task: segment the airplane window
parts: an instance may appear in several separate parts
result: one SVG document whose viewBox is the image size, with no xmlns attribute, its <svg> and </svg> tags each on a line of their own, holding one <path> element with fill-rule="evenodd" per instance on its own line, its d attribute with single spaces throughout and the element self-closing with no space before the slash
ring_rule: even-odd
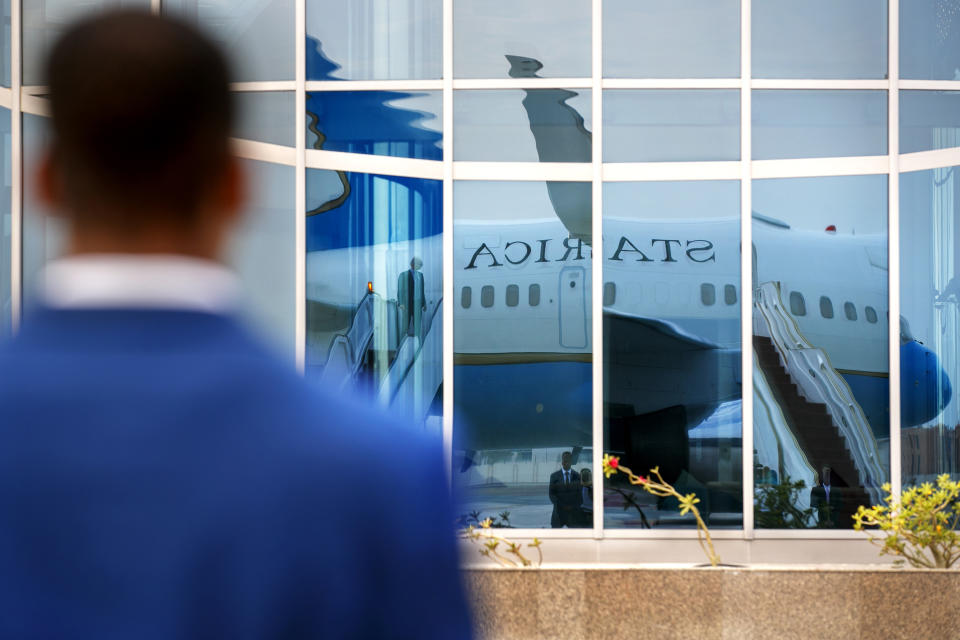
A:
<svg viewBox="0 0 960 640">
<path fill-rule="evenodd" d="M 865 310 L 865 314 L 866 320 L 870 323 L 877 323 L 878 319 L 877 313 L 875 309 L 870 306 L 866 306 L 864 312 Z"/>
<path fill-rule="evenodd" d="M 701 301 L 706 306 L 710 306 L 714 304 L 716 300 L 716 293 L 714 285 L 709 283 L 703 283 L 701 286 Z"/>
<path fill-rule="evenodd" d="M 528 302 L 530 306 L 538 306 L 540 302 L 540 284 L 530 284 L 528 292 Z"/>
<path fill-rule="evenodd" d="M 827 296 L 821 296 L 819 301 L 820 307 L 820 313 L 823 318 L 830 319 L 834 317 L 834 312 L 832 302 Z"/>
<path fill-rule="evenodd" d="M 506 291 L 506 305 L 509 307 L 514 307 L 518 305 L 519 301 L 519 289 L 518 285 L 512 284 L 507 286 Z"/>
<path fill-rule="evenodd" d="M 737 291 L 735 286 L 727 284 L 724 288 L 724 298 L 725 304 L 730 305 L 736 304 L 737 300 Z"/>
<path fill-rule="evenodd" d="M 806 314 L 805 300 L 801 292 L 793 291 L 790 294 L 790 310 L 792 315 L 797 316 L 805 316 Z"/>
<path fill-rule="evenodd" d="M 844 302 L 844 312 L 847 319 L 853 321 L 857 321 L 858 317 L 855 305 L 851 302 Z"/>
<path fill-rule="evenodd" d="M 611 306 L 615 304 L 616 298 L 616 287 L 615 283 L 611 282 L 604 283 L 603 296 L 603 306 Z"/>
<path fill-rule="evenodd" d="M 494 303 L 494 287 L 490 285 L 484 285 L 481 290 L 481 305 L 486 308 L 492 307 Z"/>
<path fill-rule="evenodd" d="M 470 308 L 472 301 L 472 291 L 471 287 L 463 287 L 461 291 L 461 304 L 462 308 L 466 309 Z"/>
</svg>

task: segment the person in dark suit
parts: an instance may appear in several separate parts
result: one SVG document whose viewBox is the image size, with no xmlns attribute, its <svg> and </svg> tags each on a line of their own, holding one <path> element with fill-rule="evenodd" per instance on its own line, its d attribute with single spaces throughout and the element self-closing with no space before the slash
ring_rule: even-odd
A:
<svg viewBox="0 0 960 640">
<path fill-rule="evenodd" d="M 399 275 L 398 280 L 398 312 L 400 316 L 400 333 L 409 336 L 422 337 L 422 324 L 423 314 L 426 310 L 426 302 L 424 288 L 424 277 L 420 270 L 423 262 L 417 257 L 413 257 L 410 263 L 410 268 Z"/>
<path fill-rule="evenodd" d="M 830 466 L 824 465 L 821 474 L 816 480 L 815 486 L 811 489 L 810 500 L 811 507 L 817 516 L 819 528 L 832 528 L 837 526 L 837 516 L 842 505 L 841 489 L 833 484 L 832 472 Z"/>
<path fill-rule="evenodd" d="M 70 27 L 52 51 L 48 66 L 53 141 L 39 174 L 39 191 L 70 225 L 67 257 L 48 266 L 35 308 L 24 316 L 19 334 L 0 349 L 0 638 L 377 638 L 468 638 L 472 635 L 459 576 L 453 518 L 439 444 L 416 429 L 345 398 L 314 390 L 252 337 L 235 317 L 234 277 L 217 262 L 243 201 L 243 179 L 228 142 L 233 115 L 227 66 L 221 54 L 191 26 L 145 13 L 113 12 Z"/>
<path fill-rule="evenodd" d="M 561 456 L 561 469 L 550 475 L 548 493 L 553 506 L 551 521 L 551 528 L 561 528 L 565 526 L 572 528 L 581 527 L 582 517 L 580 508 L 581 502 L 581 484 L 579 474 L 571 468 L 572 452 L 564 451 Z"/>
</svg>

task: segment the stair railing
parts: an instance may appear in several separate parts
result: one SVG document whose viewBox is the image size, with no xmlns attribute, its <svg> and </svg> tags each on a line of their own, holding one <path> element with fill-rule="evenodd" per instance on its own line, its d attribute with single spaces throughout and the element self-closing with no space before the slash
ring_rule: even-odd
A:
<svg viewBox="0 0 960 640">
<path fill-rule="evenodd" d="M 793 316 L 787 311 L 782 302 L 779 282 L 761 283 L 755 292 L 754 312 L 754 321 L 761 319 L 793 382 L 797 384 L 801 395 L 811 403 L 823 403 L 846 442 L 852 456 L 861 484 L 868 491 L 872 504 L 880 503 L 880 484 L 885 475 L 877 443 L 866 417 L 845 380 L 833 367 L 824 351 L 812 345 L 801 333 Z"/>
<path fill-rule="evenodd" d="M 341 388 L 350 380 L 352 380 L 363 361 L 364 352 L 374 332 L 374 306 L 377 295 L 373 293 L 367 293 L 358 305 L 349 328 L 343 333 L 336 335 L 331 341 L 328 351 L 328 358 L 321 379 L 321 383 L 334 385 L 334 388 Z M 334 365 L 334 359 L 342 355 L 342 361 Z"/>
</svg>

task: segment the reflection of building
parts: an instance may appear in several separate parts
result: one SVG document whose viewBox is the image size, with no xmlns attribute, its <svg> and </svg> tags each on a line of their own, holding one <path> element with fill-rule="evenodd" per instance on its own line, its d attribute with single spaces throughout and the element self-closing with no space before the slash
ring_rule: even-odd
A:
<svg viewBox="0 0 960 640">
<path fill-rule="evenodd" d="M 795 506 L 807 508 L 815 470 L 828 464 L 849 487 L 853 505 L 879 499 L 882 482 L 957 471 L 953 429 L 960 420 L 957 300 L 949 285 L 960 273 L 960 178 L 959 21 L 946 1 L 914 5 L 882 3 L 752 3 L 752 32 L 742 33 L 739 3 L 692 1 L 682 10 L 670 3 L 603 0 L 602 40 L 593 41 L 590 2 L 531 0 L 500 14 L 497 3 L 456 0 L 449 50 L 445 51 L 441 0 L 333 3 L 304 0 L 258 1 L 223 7 L 193 0 L 162 5 L 199 21 L 243 55 L 237 75 L 248 111 L 238 146 L 262 189 L 235 257 L 257 297 L 256 317 L 279 336 L 293 358 L 322 383 L 362 390 L 374 401 L 446 435 L 452 474 L 474 508 L 489 514 L 507 508 L 524 528 L 549 527 L 545 485 L 568 449 L 578 468 L 594 468 L 605 451 L 640 469 L 658 464 L 668 479 L 701 495 L 709 520 L 743 558 L 800 559 L 815 545 L 823 558 L 850 559 L 860 544 L 838 531 L 828 547 L 797 534 L 761 531 L 753 508 L 756 486 L 803 480 Z M 23 3 L 10 25 L 24 34 L 23 49 L 10 56 L 30 86 L 0 87 L 0 104 L 21 109 L 6 120 L 9 232 L 0 250 L 1 263 L 24 265 L 20 280 L 1 267 L 0 297 L 11 300 L 4 327 L 20 312 L 19 287 L 58 246 L 54 224 L 42 221 L 29 187 L 22 203 L 11 201 L 42 137 L 42 79 L 34 76 L 40 42 L 67 17 L 52 4 Z M 596 524 L 605 537 L 630 538 L 648 523 L 664 545 L 683 548 L 688 522 L 670 502 L 623 494 L 624 486 L 595 472 Z M 593 538 L 580 541 L 597 558 L 626 548 Z M 422 283 L 408 272 L 413 257 L 422 259 Z M 887 24 L 900 26 L 899 42 L 886 38 Z M 306 11 L 305 23 L 293 20 L 299 2 Z M 301 66 L 290 43 L 303 44 Z"/>
</svg>

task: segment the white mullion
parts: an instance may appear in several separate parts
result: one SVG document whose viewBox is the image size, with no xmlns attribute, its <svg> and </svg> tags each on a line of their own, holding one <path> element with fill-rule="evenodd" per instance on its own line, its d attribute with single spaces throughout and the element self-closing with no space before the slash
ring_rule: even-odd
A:
<svg viewBox="0 0 960 640">
<path fill-rule="evenodd" d="M 746 541 L 754 538 L 753 429 L 753 328 L 752 235 L 752 41 L 751 0 L 741 0 L 741 188 L 740 250 L 741 286 L 741 317 L 742 469 L 743 536 Z"/>
<path fill-rule="evenodd" d="M 443 406 L 442 427 L 443 451 L 445 466 L 451 485 L 453 480 L 452 454 L 454 397 L 454 263 L 454 253 L 453 144 L 453 0 L 443 0 L 443 45 L 442 115 L 443 125 L 442 129 L 443 151 L 442 169 L 443 189 L 443 234 L 442 238 L 443 300 L 443 346 L 442 353 L 443 381 Z"/>
<path fill-rule="evenodd" d="M 594 86 L 592 78 L 512 78 L 490 79 L 465 79 L 461 78 L 454 80 L 454 89 L 541 89 L 588 89 Z"/>
<path fill-rule="evenodd" d="M 888 188 L 888 257 L 889 339 L 888 345 L 889 367 L 890 465 L 890 480 L 895 496 L 899 498 L 901 489 L 900 376 L 900 262 L 899 258 L 900 182 L 899 130 L 899 0 L 888 0 L 889 9 L 888 76 L 890 81 L 888 111 L 888 143 L 889 165 Z"/>
<path fill-rule="evenodd" d="M 368 173 L 439 180 L 443 179 L 443 161 L 403 158 L 389 156 L 308 149 L 305 152 L 305 162 L 307 167 L 321 169 Z"/>
<path fill-rule="evenodd" d="M 11 326 L 15 333 L 19 328 L 22 310 L 22 275 L 23 199 L 23 158 L 21 102 L 21 0 L 11 0 L 11 101 L 10 105 L 11 123 L 11 243 L 10 258 Z"/>
<path fill-rule="evenodd" d="M 295 219 L 295 317 L 294 321 L 295 339 L 295 363 L 298 370 L 303 373 L 305 367 L 306 335 L 306 184 L 305 176 L 306 168 L 306 108 L 305 104 L 306 60 L 306 0 L 295 0 L 295 110 L 296 162 L 294 215 Z"/>
<path fill-rule="evenodd" d="M 674 181 L 707 180 L 737 180 L 741 178 L 742 165 L 740 161 L 695 161 L 691 162 L 651 162 L 605 163 L 603 167 L 603 177 L 606 182 Z"/>
<path fill-rule="evenodd" d="M 960 148 L 949 148 L 947 149 L 942 149 L 904 154 L 898 156 L 898 162 L 900 171 L 905 172 L 909 172 L 933 169 L 960 165 Z"/>
<path fill-rule="evenodd" d="M 591 305 L 592 329 L 592 438 L 594 490 L 593 495 L 593 531 L 595 539 L 603 539 L 604 507 L 603 497 L 605 478 L 602 472 L 602 461 L 604 445 L 604 383 L 603 280 L 603 107 L 602 79 L 603 71 L 602 40 L 603 0 L 592 0 L 592 120 L 593 124 L 592 141 L 592 208 L 591 231 L 592 292 Z"/>
<path fill-rule="evenodd" d="M 306 81 L 306 90 L 312 92 L 316 91 L 331 92 L 362 91 L 441 91 L 444 87 L 444 80 L 371 80 L 357 81 L 337 80 L 327 81 Z"/>
<path fill-rule="evenodd" d="M 475 162 L 459 161 L 454 164 L 454 179 L 459 180 L 505 181 L 578 181 L 587 182 L 593 179 L 593 167 L 591 163 L 535 162 Z"/>
<path fill-rule="evenodd" d="M 757 89 L 817 90 L 887 90 L 889 83 L 884 79 L 866 80 L 862 79 L 858 80 L 854 79 L 847 80 L 835 79 L 751 79 L 752 88 Z"/>
<path fill-rule="evenodd" d="M 752 160 L 752 178 L 771 178 L 814 177 L 886 174 L 889 170 L 888 155 L 878 156 L 841 157 L 762 160 Z"/>
<path fill-rule="evenodd" d="M 606 89 L 740 89 L 740 78 L 678 79 L 667 78 L 641 79 L 610 78 L 603 78 L 602 87 Z"/>
<path fill-rule="evenodd" d="M 272 92 L 295 91 L 298 85 L 297 80 L 292 81 L 262 81 L 234 82 L 230 84 L 230 90 L 236 92 Z"/>
<path fill-rule="evenodd" d="M 4 87 L 0 87 L 0 107 L 10 109 L 12 105 L 12 90 Z"/>
<path fill-rule="evenodd" d="M 896 79 L 900 89 L 909 90 L 928 90 L 951 91 L 960 91 L 960 81 L 956 80 L 916 80 L 900 79 L 898 76 Z M 894 75 L 891 74 L 891 80 Z"/>
<path fill-rule="evenodd" d="M 297 166 L 298 153 L 296 148 L 279 145 L 253 140 L 233 138 L 231 142 L 234 154 L 239 157 L 252 160 L 292 166 Z"/>
</svg>

